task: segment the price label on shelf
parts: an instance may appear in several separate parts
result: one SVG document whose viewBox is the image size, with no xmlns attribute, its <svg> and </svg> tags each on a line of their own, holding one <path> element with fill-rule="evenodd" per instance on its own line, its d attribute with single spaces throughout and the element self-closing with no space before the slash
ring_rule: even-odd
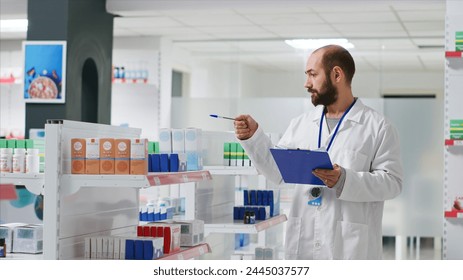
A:
<svg viewBox="0 0 463 280">
<path fill-rule="evenodd" d="M 202 176 L 203 180 L 208 180 L 208 178 L 207 173 L 202 173 Z"/>
<path fill-rule="evenodd" d="M 161 185 L 161 182 L 159 177 L 153 177 L 153 178 L 155 185 Z"/>
<path fill-rule="evenodd" d="M 184 257 L 182 253 L 180 253 L 177 255 L 177 259 L 180 260 L 184 260 Z"/>
<path fill-rule="evenodd" d="M 199 254 L 202 255 L 205 253 L 204 250 L 204 248 L 203 247 L 199 247 L 198 250 L 199 250 Z"/>
<path fill-rule="evenodd" d="M 189 181 L 188 176 L 187 174 L 183 174 L 182 176 L 184 183 L 187 183 Z"/>
</svg>

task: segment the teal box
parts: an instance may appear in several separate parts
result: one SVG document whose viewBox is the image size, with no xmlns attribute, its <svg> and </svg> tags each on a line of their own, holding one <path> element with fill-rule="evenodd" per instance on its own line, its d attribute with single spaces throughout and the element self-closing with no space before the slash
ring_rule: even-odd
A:
<svg viewBox="0 0 463 280">
<path fill-rule="evenodd" d="M 0 148 L 7 148 L 7 140 L 5 139 L 0 139 Z"/>
<path fill-rule="evenodd" d="M 11 140 L 6 140 L 7 142 L 7 148 L 14 148 L 12 149 L 16 148 L 16 140 L 14 139 L 9 139 Z"/>
<path fill-rule="evenodd" d="M 34 148 L 34 140 L 32 139 L 27 139 L 25 140 L 26 144 L 26 148 L 28 149 L 29 148 Z"/>
<path fill-rule="evenodd" d="M 24 140 L 16 140 L 16 148 L 26 148 L 26 141 Z"/>
<path fill-rule="evenodd" d="M 148 154 L 154 154 L 155 152 L 155 143 L 150 141 L 148 143 Z"/>
</svg>

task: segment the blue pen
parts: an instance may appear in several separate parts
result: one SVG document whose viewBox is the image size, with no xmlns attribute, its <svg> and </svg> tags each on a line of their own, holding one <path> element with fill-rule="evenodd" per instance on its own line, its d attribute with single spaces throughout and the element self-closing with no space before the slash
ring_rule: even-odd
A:
<svg viewBox="0 0 463 280">
<path fill-rule="evenodd" d="M 219 118 L 231 120 L 236 120 L 234 118 L 221 116 L 213 114 L 210 114 L 210 117 L 217 118 Z"/>
</svg>

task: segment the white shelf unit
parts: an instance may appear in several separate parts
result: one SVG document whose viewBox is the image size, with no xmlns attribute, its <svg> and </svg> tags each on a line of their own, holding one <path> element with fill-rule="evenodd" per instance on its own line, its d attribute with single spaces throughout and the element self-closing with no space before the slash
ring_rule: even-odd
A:
<svg viewBox="0 0 463 280">
<path fill-rule="evenodd" d="M 24 185 L 28 191 L 36 195 L 43 194 L 44 180 L 44 174 L 42 173 L 35 174 L 17 173 L 0 173 L 0 185 L 3 184 Z"/>
<path fill-rule="evenodd" d="M 166 173 L 150 173 L 146 175 L 72 175 L 70 171 L 70 144 L 72 138 L 104 138 L 140 138 L 141 129 L 119 127 L 104 125 L 62 120 L 48 122 L 45 126 L 46 132 L 46 147 L 47 151 L 45 180 L 44 231 L 44 259 L 83 259 L 84 253 L 84 238 L 89 236 L 102 235 L 136 236 L 136 228 L 139 223 L 139 189 L 167 184 L 174 184 L 194 182 L 211 179 L 211 175 L 206 171 Z M 201 246 L 195 250 L 180 251 L 185 259 L 194 254 L 210 252 Z"/>
<path fill-rule="evenodd" d="M 32 254 L 14 253 L 7 253 L 6 258 L 5 256 L 4 260 L 43 260 L 43 254 Z"/>
<path fill-rule="evenodd" d="M 184 260 L 193 259 L 197 257 L 201 256 L 207 253 L 211 252 L 210 246 L 206 243 L 205 243 L 190 247 L 182 247 L 180 251 L 165 255 L 158 259 L 161 260 Z"/>
<path fill-rule="evenodd" d="M 463 60 L 462 51 L 456 50 L 456 32 L 463 32 L 463 1 L 447 0 L 446 3 L 445 50 L 445 79 L 444 112 L 445 114 L 444 121 L 446 145 L 443 149 L 444 157 L 444 161 L 443 220 L 443 259 L 463 259 L 463 248 L 461 245 L 463 241 L 463 223 L 462 214 L 452 209 L 453 203 L 457 197 L 463 197 L 463 175 L 462 171 L 463 161 L 463 141 L 454 139 L 450 139 L 450 120 L 463 120 L 463 112 L 462 108 L 463 100 L 462 90 L 463 86 Z"/>
<path fill-rule="evenodd" d="M 256 234 L 267 229 L 287 221 L 287 216 L 283 214 L 283 215 L 274 216 L 269 219 L 262 221 L 257 222 L 254 224 L 244 224 L 243 221 L 235 221 L 232 223 L 210 224 L 205 224 L 205 235 L 212 233 L 237 233 L 252 234 Z"/>
<path fill-rule="evenodd" d="M 205 223 L 205 236 L 212 234 L 250 234 L 255 235 L 254 241 L 245 247 L 241 247 L 233 251 L 239 254 L 244 252 L 253 253 L 247 249 L 258 247 L 274 247 L 273 244 L 267 244 L 272 242 L 272 238 L 269 239 L 267 230 L 283 224 L 287 219 L 287 215 L 282 214 L 263 221 L 258 221 L 254 224 L 245 224 L 241 221 L 236 220 L 223 223 Z M 269 183 L 264 176 L 258 173 L 255 167 L 229 166 L 204 166 L 204 169 L 208 170 L 212 176 L 230 176 L 234 177 L 235 186 L 235 190 L 249 187 L 250 186 L 257 186 L 258 189 L 266 188 Z M 278 243 L 277 247 L 281 245 Z"/>
<path fill-rule="evenodd" d="M 258 173 L 255 167 L 250 167 L 230 166 L 204 166 L 204 169 L 209 171 L 212 175 L 258 175 Z"/>
</svg>

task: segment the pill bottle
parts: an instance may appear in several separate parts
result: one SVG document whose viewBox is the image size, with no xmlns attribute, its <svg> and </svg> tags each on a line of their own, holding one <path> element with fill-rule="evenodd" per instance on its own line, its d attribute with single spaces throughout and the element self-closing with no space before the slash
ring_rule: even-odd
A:
<svg viewBox="0 0 463 280">
<path fill-rule="evenodd" d="M 0 172 L 5 173 L 11 173 L 12 171 L 12 165 L 13 149 L 11 148 L 1 148 L 0 151 Z"/>
<path fill-rule="evenodd" d="M 27 149 L 26 164 L 26 173 L 39 173 L 40 171 L 40 162 L 39 149 L 31 148 L 32 149 Z"/>
<path fill-rule="evenodd" d="M 0 257 L 6 257 L 6 254 L 7 250 L 6 245 L 5 238 L 0 238 Z"/>
<path fill-rule="evenodd" d="M 15 173 L 25 173 L 26 152 L 26 149 L 22 148 L 15 148 L 12 160 L 12 172 Z"/>
</svg>

